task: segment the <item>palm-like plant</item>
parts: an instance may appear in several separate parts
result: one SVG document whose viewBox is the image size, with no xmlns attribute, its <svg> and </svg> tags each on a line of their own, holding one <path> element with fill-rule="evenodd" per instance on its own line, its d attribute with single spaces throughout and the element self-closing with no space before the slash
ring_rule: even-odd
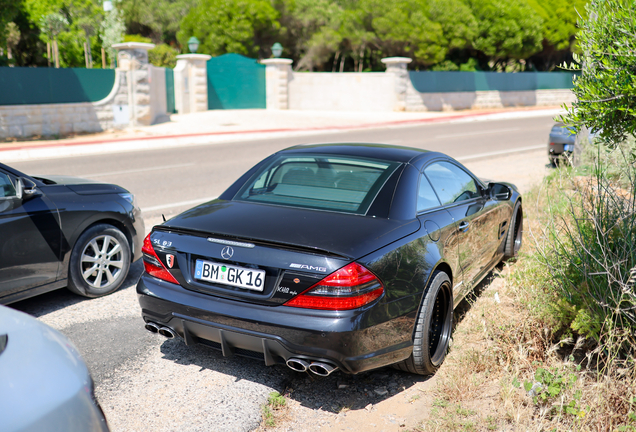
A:
<svg viewBox="0 0 636 432">
<path fill-rule="evenodd" d="M 52 13 L 43 17 L 40 21 L 40 30 L 44 33 L 53 41 L 53 55 L 55 59 L 55 67 L 59 69 L 59 53 L 57 41 L 57 37 L 61 32 L 65 30 L 69 23 L 66 17 L 58 13 Z M 47 51 L 48 57 L 50 60 L 51 54 L 49 51 L 49 47 L 47 42 Z"/>
</svg>

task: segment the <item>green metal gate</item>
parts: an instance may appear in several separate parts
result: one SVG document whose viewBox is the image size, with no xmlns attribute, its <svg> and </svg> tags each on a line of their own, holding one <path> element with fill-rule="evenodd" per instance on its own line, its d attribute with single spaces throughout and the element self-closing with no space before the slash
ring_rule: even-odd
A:
<svg viewBox="0 0 636 432">
<path fill-rule="evenodd" d="M 265 66 L 260 64 L 256 60 L 237 54 L 226 54 L 210 59 L 207 63 L 208 97 L 208 109 L 237 109 L 266 108 Z"/>
<path fill-rule="evenodd" d="M 167 103 L 167 113 L 171 114 L 172 113 L 176 113 L 175 99 L 174 78 L 174 74 L 173 69 L 169 68 L 165 68 L 166 93 Z"/>
</svg>

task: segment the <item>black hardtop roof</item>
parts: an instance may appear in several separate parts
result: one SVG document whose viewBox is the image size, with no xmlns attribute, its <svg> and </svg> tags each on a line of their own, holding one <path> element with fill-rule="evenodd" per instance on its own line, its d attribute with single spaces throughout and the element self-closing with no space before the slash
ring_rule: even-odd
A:
<svg viewBox="0 0 636 432">
<path fill-rule="evenodd" d="M 412 163 L 416 160 L 424 158 L 429 159 L 443 155 L 440 153 L 416 148 L 376 143 L 334 143 L 332 144 L 321 144 L 299 145 L 284 149 L 279 153 L 292 153 L 296 154 L 301 153 L 322 154 L 364 157 L 406 163 Z"/>
</svg>

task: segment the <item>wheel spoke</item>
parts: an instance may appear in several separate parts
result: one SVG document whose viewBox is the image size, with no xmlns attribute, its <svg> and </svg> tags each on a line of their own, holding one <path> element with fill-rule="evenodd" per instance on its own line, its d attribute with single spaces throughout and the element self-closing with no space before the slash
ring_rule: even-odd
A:
<svg viewBox="0 0 636 432">
<path fill-rule="evenodd" d="M 110 266 L 116 267 L 120 269 L 123 267 L 123 260 L 119 260 L 115 261 L 111 261 L 107 264 Z"/>
<path fill-rule="evenodd" d="M 115 279 L 115 278 L 112 274 L 110 270 L 111 269 L 106 268 L 104 271 L 105 274 L 107 278 L 108 282 L 109 285 L 113 283 Z"/>
<path fill-rule="evenodd" d="M 89 245 L 91 249 L 92 248 L 94 255 L 96 256 L 98 255 L 100 250 L 98 245 L 97 243 L 97 239 L 92 239 L 86 249 L 87 251 Z"/>
<path fill-rule="evenodd" d="M 121 251 L 121 245 L 118 243 L 116 243 L 114 247 L 107 253 L 107 257 L 110 259 L 113 256 Z"/>
<path fill-rule="evenodd" d="M 99 288 L 101 285 L 102 277 L 104 272 L 100 269 L 98 272 L 94 282 L 93 283 L 94 286 Z"/>
<path fill-rule="evenodd" d="M 96 256 L 91 256 L 84 253 L 81 258 L 81 262 L 84 263 L 93 263 L 98 261 L 98 258 L 94 257 Z"/>
<path fill-rule="evenodd" d="M 112 237 L 108 235 L 105 235 L 103 241 L 102 249 L 101 252 L 103 255 L 107 254 L 110 244 Z"/>
<path fill-rule="evenodd" d="M 88 279 L 95 270 L 99 268 L 98 264 L 94 264 L 90 269 L 84 271 L 83 273 L 83 277 L 87 282 L 88 280 Z"/>
</svg>

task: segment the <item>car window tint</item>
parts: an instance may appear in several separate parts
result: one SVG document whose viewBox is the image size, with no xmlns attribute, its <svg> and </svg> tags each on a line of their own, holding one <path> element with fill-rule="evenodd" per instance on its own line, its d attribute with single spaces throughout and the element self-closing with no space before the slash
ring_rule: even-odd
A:
<svg viewBox="0 0 636 432">
<path fill-rule="evenodd" d="M 440 202 L 435 193 L 428 180 L 425 175 L 422 174 L 420 177 L 420 181 L 418 189 L 417 208 L 418 212 L 422 211 L 439 206 Z"/>
<path fill-rule="evenodd" d="M 362 214 L 366 212 L 382 185 L 399 164 L 393 162 L 352 157 L 321 155 L 303 156 L 281 156 L 255 174 L 238 192 L 234 199 L 298 207 L 304 207 Z"/>
<path fill-rule="evenodd" d="M 479 190 L 473 178 L 467 173 L 456 165 L 446 162 L 435 162 L 426 167 L 424 171 L 443 205 L 474 198 L 479 196 Z"/>
<path fill-rule="evenodd" d="M 0 197 L 9 197 L 16 196 L 15 188 L 9 178 L 6 174 L 0 172 Z"/>
</svg>

